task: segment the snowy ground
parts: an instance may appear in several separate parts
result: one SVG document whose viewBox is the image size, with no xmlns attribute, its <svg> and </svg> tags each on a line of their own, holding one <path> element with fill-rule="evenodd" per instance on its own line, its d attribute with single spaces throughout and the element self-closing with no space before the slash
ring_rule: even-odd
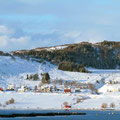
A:
<svg viewBox="0 0 120 120">
<path fill-rule="evenodd" d="M 6 108 L 16 108 L 20 109 L 24 108 L 25 109 L 29 108 L 34 109 L 38 108 L 41 109 L 61 109 L 61 107 L 62 103 L 66 101 L 70 103 L 72 103 L 73 100 L 74 102 L 73 98 L 75 98 L 72 94 L 71 96 L 67 94 L 66 94 L 48 93 L 1 93 L 0 95 L 0 99 L 2 102 L 0 103 L 5 104 L 5 101 L 7 101 L 11 99 L 12 98 L 16 99 L 15 100 L 15 104 L 12 104 L 5 107 Z"/>
<path fill-rule="evenodd" d="M 72 108 L 75 109 L 101 109 L 102 102 L 103 103 L 107 103 L 109 109 L 110 105 L 110 103 L 114 102 L 115 104 L 115 108 L 116 110 L 120 110 L 120 104 L 119 100 L 120 98 L 120 94 L 118 93 L 105 94 L 99 95 L 93 95 L 73 94 L 67 94 L 49 93 L 15 93 L 11 92 L 13 93 L 0 93 L 0 100 L 2 105 L 5 105 L 6 104 L 4 103 L 12 98 L 16 99 L 14 104 L 7 105 L 3 107 L 3 106 L 0 107 L 0 109 L 63 109 L 63 107 L 62 107 L 64 102 L 68 102 L 69 105 L 72 105 Z M 80 103 L 76 103 L 77 98 L 80 98 L 82 96 L 86 96 L 89 98 Z"/>
<path fill-rule="evenodd" d="M 109 106 L 110 102 L 114 102 L 116 106 L 116 109 L 120 109 L 120 103 L 119 101 L 120 97 L 120 93 L 118 92 L 114 92 L 110 93 L 106 92 L 109 86 L 111 90 L 111 86 L 113 89 L 117 87 L 117 89 L 120 85 L 110 85 L 106 83 L 112 80 L 115 80 L 120 81 L 120 75 L 119 70 L 100 70 L 91 68 L 87 68 L 93 73 L 88 73 L 70 72 L 62 71 L 57 69 L 57 66 L 55 66 L 47 62 L 46 63 L 46 64 L 34 62 L 35 61 L 29 61 L 16 57 L 15 60 L 12 60 L 11 57 L 6 57 L 0 56 L 0 87 L 6 88 L 8 84 L 14 84 L 17 86 L 24 85 L 28 85 L 32 87 L 39 84 L 41 80 L 41 78 L 40 74 L 43 73 L 47 72 L 50 74 L 51 80 L 57 79 L 61 79 L 69 81 L 75 80 L 80 82 L 87 83 L 95 83 L 97 79 L 99 82 L 100 80 L 105 78 L 106 84 L 105 85 L 101 83 L 100 82 L 99 90 L 100 94 L 98 95 L 91 95 L 90 92 L 85 92 L 83 93 L 81 92 L 77 94 L 73 93 L 72 94 L 52 93 L 38 93 L 28 92 L 24 93 L 12 92 L 1 92 L 0 95 L 0 102 L 3 106 L 4 105 L 6 101 L 12 98 L 16 99 L 15 100 L 15 103 L 11 105 L 8 105 L 4 108 L 19 108 L 17 109 L 26 108 L 30 108 L 37 109 L 35 108 L 44 109 L 61 109 L 61 104 L 62 106 L 63 102 L 67 102 L 72 105 L 72 108 L 84 108 L 88 109 L 96 108 L 100 109 L 102 103 L 107 103 L 109 108 Z M 26 74 L 35 74 L 33 73 L 38 73 L 40 78 L 38 81 L 30 81 L 26 80 Z M 80 98 L 81 96 L 89 98 L 80 103 L 74 104 L 75 103 L 76 103 L 77 98 Z M 97 83 L 96 86 L 98 86 Z"/>
</svg>

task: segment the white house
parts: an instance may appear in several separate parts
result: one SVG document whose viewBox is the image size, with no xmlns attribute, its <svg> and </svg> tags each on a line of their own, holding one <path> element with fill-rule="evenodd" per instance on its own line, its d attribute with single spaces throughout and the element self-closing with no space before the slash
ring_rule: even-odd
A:
<svg viewBox="0 0 120 120">
<path fill-rule="evenodd" d="M 7 90 L 15 90 L 15 85 L 11 84 L 9 84 L 7 88 Z"/>
<path fill-rule="evenodd" d="M 23 85 L 18 89 L 18 92 L 23 92 L 31 90 L 27 87 Z"/>
</svg>

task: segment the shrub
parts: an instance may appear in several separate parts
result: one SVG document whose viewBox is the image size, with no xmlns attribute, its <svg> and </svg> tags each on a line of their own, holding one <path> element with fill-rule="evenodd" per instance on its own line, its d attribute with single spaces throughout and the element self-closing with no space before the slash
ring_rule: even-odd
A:
<svg viewBox="0 0 120 120">
<path fill-rule="evenodd" d="M 9 101 L 10 104 L 13 104 L 15 101 L 12 97 Z"/>
<path fill-rule="evenodd" d="M 9 101 L 6 101 L 6 105 L 10 104 L 9 103 Z"/>
<path fill-rule="evenodd" d="M 31 74 L 29 78 L 31 81 L 33 78 L 33 76 Z"/>
<path fill-rule="evenodd" d="M 12 98 L 8 101 L 6 101 L 6 105 L 12 104 L 16 101 Z"/>
<path fill-rule="evenodd" d="M 16 61 L 14 60 L 16 60 L 14 56 L 15 55 L 11 56 L 12 60 Z"/>
<path fill-rule="evenodd" d="M 26 79 L 27 81 L 29 78 L 28 73 Z"/>
<path fill-rule="evenodd" d="M 39 85 L 40 89 L 42 85 L 42 82 L 40 82 Z"/>
<path fill-rule="evenodd" d="M 66 89 L 68 86 L 68 81 L 65 81 L 64 85 Z"/>
<path fill-rule="evenodd" d="M 1 106 L 2 106 L 1 102 L 0 105 Z"/>
<path fill-rule="evenodd" d="M 37 84 L 34 88 L 35 91 L 39 90 L 38 89 Z"/>
<path fill-rule="evenodd" d="M 115 103 L 112 102 L 110 105 L 111 108 L 114 108 L 115 107 Z"/>
<path fill-rule="evenodd" d="M 34 74 L 33 76 L 33 80 L 38 80 L 39 78 L 38 74 Z"/>
<path fill-rule="evenodd" d="M 68 105 L 68 102 L 64 102 L 63 104 L 64 106 Z"/>
<path fill-rule="evenodd" d="M 79 72 L 83 72 L 88 73 L 90 71 L 87 71 L 81 64 L 77 64 L 77 65 L 73 63 L 75 62 L 60 62 L 58 65 L 58 69 L 66 71 L 70 71 Z"/>
<path fill-rule="evenodd" d="M 99 93 L 97 89 L 94 90 L 96 95 L 97 94 Z"/>
<path fill-rule="evenodd" d="M 61 78 L 59 81 L 59 85 L 62 85 L 63 84 L 63 80 Z"/>
<path fill-rule="evenodd" d="M 53 80 L 55 87 L 57 83 L 56 79 L 55 78 L 54 81 Z"/>
<path fill-rule="evenodd" d="M 107 103 L 102 103 L 102 107 L 105 108 L 107 108 Z"/>
<path fill-rule="evenodd" d="M 76 102 L 77 103 L 79 103 L 83 101 L 83 99 L 82 98 L 78 98 Z"/>
</svg>

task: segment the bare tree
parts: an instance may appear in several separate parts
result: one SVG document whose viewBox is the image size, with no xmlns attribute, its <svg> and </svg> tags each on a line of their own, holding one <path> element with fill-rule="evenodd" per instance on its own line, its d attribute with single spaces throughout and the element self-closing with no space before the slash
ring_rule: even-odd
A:
<svg viewBox="0 0 120 120">
<path fill-rule="evenodd" d="M 76 88 L 80 88 L 80 83 L 76 83 L 75 86 Z"/>
<path fill-rule="evenodd" d="M 91 91 L 91 94 L 93 94 L 94 89 L 94 85 L 91 83 L 90 82 L 89 87 Z"/>
<path fill-rule="evenodd" d="M 65 86 L 67 89 L 68 85 L 68 81 L 65 81 L 64 87 Z"/>
<path fill-rule="evenodd" d="M 83 101 L 83 98 L 78 98 L 76 102 L 77 103 L 79 103 Z"/>
<path fill-rule="evenodd" d="M 56 78 L 55 80 L 54 78 L 54 86 L 56 86 L 57 82 Z"/>
<path fill-rule="evenodd" d="M 98 94 L 98 92 L 99 94 L 98 89 L 93 90 L 95 91 L 95 94 Z"/>
<path fill-rule="evenodd" d="M 0 105 L 1 106 L 2 106 L 1 102 Z"/>
<path fill-rule="evenodd" d="M 43 84 L 41 81 L 39 84 L 40 89 Z"/>
<path fill-rule="evenodd" d="M 73 82 L 72 80 L 71 86 L 76 86 L 77 82 L 74 80 Z"/>
<path fill-rule="evenodd" d="M 63 104 L 64 106 L 68 105 L 68 102 L 64 102 Z"/>
<path fill-rule="evenodd" d="M 102 107 L 105 108 L 107 108 L 108 104 L 107 106 L 107 103 L 102 103 Z"/>
<path fill-rule="evenodd" d="M 63 85 L 63 80 L 61 78 L 59 81 L 60 86 L 61 85 Z"/>
<path fill-rule="evenodd" d="M 15 56 L 13 55 L 11 56 L 12 60 L 16 61 Z"/>
<path fill-rule="evenodd" d="M 29 78 L 31 81 L 33 78 L 33 76 L 31 74 Z"/>
<path fill-rule="evenodd" d="M 29 78 L 29 75 L 27 74 L 26 80 L 30 79 Z"/>
<path fill-rule="evenodd" d="M 34 88 L 35 91 L 38 90 L 37 84 Z"/>
</svg>

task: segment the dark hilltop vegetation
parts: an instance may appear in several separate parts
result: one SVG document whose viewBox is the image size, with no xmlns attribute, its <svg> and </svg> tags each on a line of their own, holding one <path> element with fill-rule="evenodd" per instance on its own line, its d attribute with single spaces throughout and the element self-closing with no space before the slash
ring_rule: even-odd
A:
<svg viewBox="0 0 120 120">
<path fill-rule="evenodd" d="M 72 44 L 62 45 L 63 48 L 61 49 L 57 49 L 57 45 L 51 48 L 56 48 L 54 49 L 50 49 L 51 47 L 50 47 L 38 48 L 30 50 L 26 50 L 16 51 L 13 52 L 13 55 L 16 56 L 26 57 L 27 59 L 31 58 L 35 58 L 40 62 L 44 61 L 44 60 L 48 61 L 53 64 L 58 65 L 58 69 L 64 70 L 67 71 L 87 72 L 86 67 L 91 67 L 101 69 L 113 69 L 120 68 L 120 42 L 107 41 L 103 41 L 103 42 L 96 43 L 94 44 L 86 42 L 76 43 L 78 44 Z"/>
</svg>

